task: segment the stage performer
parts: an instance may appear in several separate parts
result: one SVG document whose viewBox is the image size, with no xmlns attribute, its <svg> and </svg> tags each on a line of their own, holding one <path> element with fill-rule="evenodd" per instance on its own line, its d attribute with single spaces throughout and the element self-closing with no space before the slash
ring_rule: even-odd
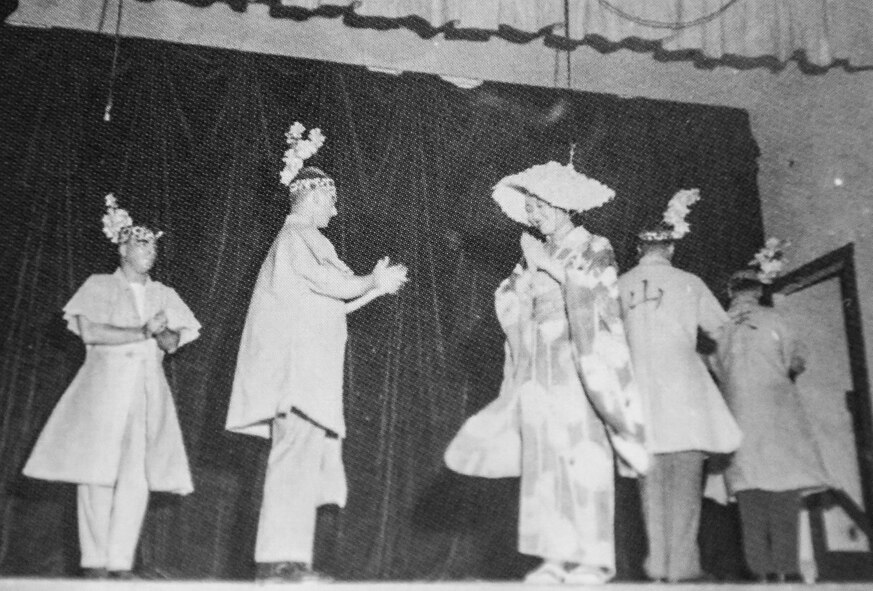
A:
<svg viewBox="0 0 873 591">
<path fill-rule="evenodd" d="M 615 575 L 614 529 L 614 451 L 619 454 L 623 474 L 646 472 L 647 465 L 641 409 L 619 307 L 616 267 L 610 241 L 573 224 L 570 213 L 598 207 L 615 196 L 613 190 L 566 165 L 550 162 L 502 179 L 494 188 L 493 197 L 511 219 L 539 230 L 545 242 L 526 232 L 521 236 L 522 261 L 495 292 L 496 315 L 506 336 L 503 381 L 498 398 L 465 423 L 446 451 L 445 462 L 454 471 L 472 476 L 497 477 L 521 476 L 518 551 L 544 559 L 541 565 L 525 577 L 531 583 L 600 584 Z"/>
<path fill-rule="evenodd" d="M 133 224 L 128 212 L 119 208 L 113 194 L 106 196 L 107 213 L 103 218 L 105 235 L 119 247 L 120 267 L 112 274 L 96 274 L 89 277 L 63 309 L 68 328 L 82 339 L 86 346 L 86 361 L 54 409 L 24 468 L 24 475 L 39 479 L 76 483 L 81 563 L 85 577 L 131 578 L 136 549 L 151 490 L 187 495 L 194 490 L 171 391 L 162 367 L 163 356 L 198 338 L 201 326 L 175 290 L 151 279 L 149 274 L 156 260 L 159 232 Z"/>
<path fill-rule="evenodd" d="M 291 211 L 264 261 L 254 289 L 240 346 L 226 425 L 227 430 L 272 439 L 264 487 L 255 550 L 256 576 L 259 580 L 292 581 L 330 580 L 311 568 L 317 507 L 326 504 L 345 505 L 346 483 L 340 444 L 345 436 L 342 393 L 344 357 L 347 336 L 346 315 L 379 296 L 397 291 L 406 280 L 406 268 L 382 258 L 368 276 L 356 276 L 339 258 L 331 242 L 320 232 L 336 214 L 336 183 L 320 169 L 302 166 L 321 146 L 325 137 L 315 128 L 303 139 L 304 126 L 296 122 L 286 136 L 289 145 L 280 179 L 290 192 Z"/>
<path fill-rule="evenodd" d="M 690 206 L 699 199 L 699 190 L 681 190 L 672 198 L 660 224 L 638 234 L 640 263 L 618 279 L 622 310 L 638 386 L 643 399 L 647 428 L 647 447 L 653 459 L 649 471 L 639 482 L 649 548 L 645 568 L 651 580 L 673 582 L 698 580 L 702 578 L 697 540 L 703 492 L 704 463 L 708 454 L 726 454 L 734 451 L 740 443 L 740 431 L 697 348 L 699 329 L 713 341 L 719 337 L 728 317 L 719 302 L 700 278 L 671 265 L 676 243 L 691 229 L 686 219 Z"/>
<path fill-rule="evenodd" d="M 748 566 L 757 580 L 800 581 L 798 558 L 798 520 L 803 494 L 824 488 L 829 479 L 794 380 L 806 369 L 805 348 L 781 315 L 769 305 L 762 305 L 763 288 L 777 277 L 784 263 L 783 242 L 770 238 L 751 263 L 756 269 L 741 270 L 732 276 L 729 283 L 731 302 L 729 310 L 730 321 L 718 343 L 715 366 L 728 404 L 743 432 L 743 441 L 725 472 L 727 490 L 738 502 L 742 528 L 744 553 Z"/>
</svg>

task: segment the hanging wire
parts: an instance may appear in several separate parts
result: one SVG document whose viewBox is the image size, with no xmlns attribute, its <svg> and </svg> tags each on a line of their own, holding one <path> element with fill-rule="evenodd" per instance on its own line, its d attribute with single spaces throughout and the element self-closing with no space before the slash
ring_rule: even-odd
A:
<svg viewBox="0 0 873 591">
<path fill-rule="evenodd" d="M 101 11 L 100 18 L 97 29 L 98 32 L 102 31 L 104 26 L 106 17 L 108 10 L 110 0 L 103 0 Z"/>
<path fill-rule="evenodd" d="M 570 48 L 570 0 L 563 0 L 564 14 L 564 30 L 567 50 L 562 50 L 566 52 L 566 88 L 569 89 L 572 87 L 572 70 Z M 555 53 L 555 57 L 553 77 L 553 85 L 556 89 L 559 86 L 560 56 L 562 49 L 556 48 Z M 561 23 L 555 23 L 555 27 Z"/>
<path fill-rule="evenodd" d="M 565 32 L 565 36 L 568 46 L 566 53 L 566 84 L 568 90 L 572 87 L 571 52 L 569 48 L 570 46 L 570 7 L 569 0 L 564 0 L 564 10 Z"/>
<path fill-rule="evenodd" d="M 113 105 L 113 97 L 114 83 L 116 75 L 118 58 L 120 45 L 120 27 L 122 19 L 123 7 L 124 0 L 118 0 L 118 6 L 116 23 L 114 37 L 114 50 L 109 79 L 109 85 L 108 96 L 103 118 L 104 122 L 111 122 L 111 112 Z M 101 20 L 101 31 L 102 29 L 102 18 Z"/>
<path fill-rule="evenodd" d="M 680 21 L 672 22 L 647 19 L 633 15 L 618 8 L 608 0 L 598 0 L 600 5 L 610 11 L 622 18 L 643 26 L 675 30 L 679 30 L 703 24 L 714 20 L 720 16 L 735 4 L 740 0 L 728 0 L 718 9 L 706 15 L 690 21 Z"/>
</svg>

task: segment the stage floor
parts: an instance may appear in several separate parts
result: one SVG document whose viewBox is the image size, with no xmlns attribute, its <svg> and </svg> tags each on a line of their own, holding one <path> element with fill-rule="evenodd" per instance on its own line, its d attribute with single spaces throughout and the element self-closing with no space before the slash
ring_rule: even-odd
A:
<svg viewBox="0 0 873 591">
<path fill-rule="evenodd" d="M 569 589 L 570 585 L 527 585 L 521 582 L 474 582 L 466 581 L 420 582 L 413 581 L 385 582 L 289 583 L 263 583 L 232 581 L 159 581 L 147 580 L 125 581 L 107 580 L 18 578 L 14 579 L 0 579 L 0 591 L 82 591 L 106 589 L 116 591 L 132 590 L 137 591 L 204 591 L 214 589 L 222 591 L 262 591 L 266 588 L 298 588 L 307 589 L 320 588 L 335 591 L 499 591 L 529 591 L 533 589 Z M 605 585 L 607 591 L 639 591 L 646 589 L 661 591 L 686 591 L 690 589 L 711 589 L 721 591 L 776 591 L 800 590 L 817 591 L 869 591 L 873 586 L 872 582 L 844 583 L 826 583 L 807 585 L 800 583 L 775 585 L 768 584 L 707 583 L 703 584 L 673 584 L 627 583 L 618 582 Z"/>
</svg>

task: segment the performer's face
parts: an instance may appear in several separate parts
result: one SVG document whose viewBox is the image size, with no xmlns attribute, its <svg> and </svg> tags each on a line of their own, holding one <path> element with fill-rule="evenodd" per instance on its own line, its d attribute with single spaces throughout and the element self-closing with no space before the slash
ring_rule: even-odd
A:
<svg viewBox="0 0 873 591">
<path fill-rule="evenodd" d="M 337 215 L 336 203 L 337 199 L 335 189 L 321 187 L 314 190 L 312 196 L 313 202 L 315 206 L 315 222 L 317 227 L 322 228 L 327 227 L 331 219 Z"/>
<path fill-rule="evenodd" d="M 554 234 L 557 229 L 558 223 L 558 216 L 559 210 L 539 198 L 532 196 L 527 196 L 525 206 L 528 219 L 530 225 L 538 229 L 543 235 L 548 236 Z"/>
<path fill-rule="evenodd" d="M 157 243 L 155 239 L 148 240 L 131 238 L 121 245 L 119 249 L 123 263 L 125 263 L 138 273 L 145 274 L 149 272 L 155 263 L 157 255 Z"/>
</svg>

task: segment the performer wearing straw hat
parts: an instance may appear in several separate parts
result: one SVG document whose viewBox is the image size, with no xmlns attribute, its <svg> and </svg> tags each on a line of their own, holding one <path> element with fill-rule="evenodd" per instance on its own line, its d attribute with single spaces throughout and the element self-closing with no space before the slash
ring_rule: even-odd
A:
<svg viewBox="0 0 873 591">
<path fill-rule="evenodd" d="M 698 189 L 680 191 L 671 199 L 661 223 L 638 235 L 640 260 L 637 266 L 619 278 L 623 314 L 639 388 L 644 401 L 648 437 L 647 444 L 653 459 L 649 473 L 640 480 L 643 509 L 649 549 L 645 567 L 650 579 L 674 582 L 693 580 L 702 577 L 697 539 L 701 507 L 704 460 L 709 453 L 731 453 L 740 444 L 740 432 L 697 349 L 698 330 L 702 330 L 713 340 L 718 338 L 728 317 L 715 296 L 697 276 L 671 266 L 676 243 L 691 229 L 686 219 L 690 206 L 699 199 Z"/>
<path fill-rule="evenodd" d="M 531 583 L 600 584 L 615 576 L 613 520 L 614 508 L 614 450 L 622 460 L 622 472 L 643 473 L 647 467 L 641 409 L 619 312 L 616 265 L 609 241 L 571 222 L 571 213 L 600 206 L 614 196 L 612 189 L 574 170 L 572 166 L 549 162 L 500 180 L 492 196 L 511 219 L 537 229 L 545 238 L 545 243 L 525 231 L 520 244 L 525 258 L 495 292 L 496 314 L 506 336 L 504 377 L 498 398 L 465 423 L 444 454 L 448 467 L 462 474 L 489 477 L 521 476 L 518 548 L 520 552 L 543 558 L 542 564 L 525 577 Z"/>
</svg>

